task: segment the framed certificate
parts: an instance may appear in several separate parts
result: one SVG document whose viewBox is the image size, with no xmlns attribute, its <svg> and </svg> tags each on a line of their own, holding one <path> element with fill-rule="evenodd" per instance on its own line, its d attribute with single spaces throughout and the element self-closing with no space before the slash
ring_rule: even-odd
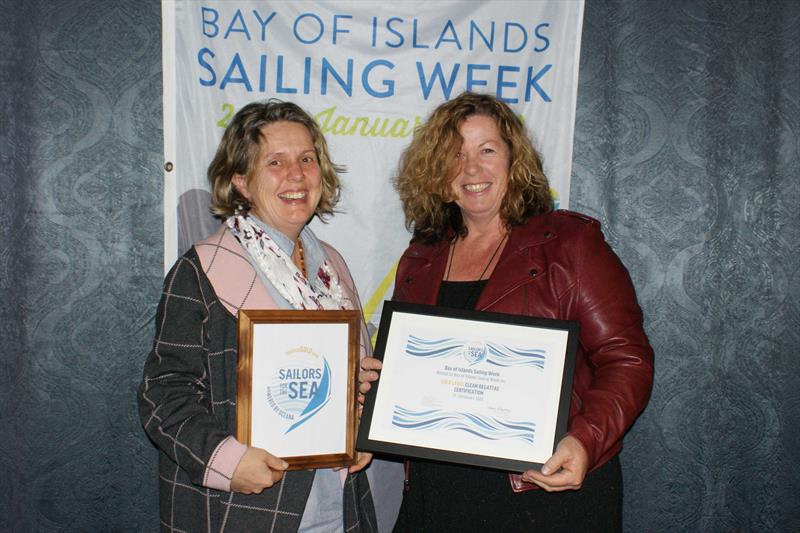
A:
<svg viewBox="0 0 800 533">
<path fill-rule="evenodd" d="M 238 324 L 237 407 L 237 439 L 246 444 L 262 448 L 288 462 L 290 470 L 344 466 L 355 463 L 355 448 L 357 380 L 361 326 L 360 311 L 240 310 Z"/>
<path fill-rule="evenodd" d="M 357 442 L 357 449 L 409 457 L 446 461 L 519 472 L 541 465 L 551 456 L 557 443 L 566 433 L 578 331 L 577 322 L 533 318 L 524 316 L 460 310 L 394 302 L 385 302 L 374 354 L 384 362 L 380 377 L 366 397 Z"/>
</svg>

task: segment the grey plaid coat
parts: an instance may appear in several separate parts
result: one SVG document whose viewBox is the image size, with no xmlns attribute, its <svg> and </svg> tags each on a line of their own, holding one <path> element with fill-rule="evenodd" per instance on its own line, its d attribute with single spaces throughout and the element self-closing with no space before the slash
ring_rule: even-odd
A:
<svg viewBox="0 0 800 533">
<path fill-rule="evenodd" d="M 159 450 L 160 523 L 162 531 L 224 533 L 265 531 L 274 532 L 297 531 L 314 476 L 313 470 L 287 472 L 280 483 L 258 495 L 249 495 L 219 491 L 202 486 L 203 477 L 211 455 L 223 439 L 235 433 L 235 408 L 237 352 L 237 320 L 222 305 L 202 267 L 194 246 L 175 265 L 167 275 L 156 318 L 156 334 L 153 348 L 145 364 L 143 381 L 139 393 L 139 409 L 144 428 Z M 346 531 L 367 532 L 377 531 L 372 499 L 366 474 L 361 472 L 347 477 L 344 489 L 344 527 Z"/>
</svg>

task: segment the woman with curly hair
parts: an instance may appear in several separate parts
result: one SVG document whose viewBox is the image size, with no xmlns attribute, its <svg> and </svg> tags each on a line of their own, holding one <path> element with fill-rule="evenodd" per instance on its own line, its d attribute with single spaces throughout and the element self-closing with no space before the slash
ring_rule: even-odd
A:
<svg viewBox="0 0 800 533">
<path fill-rule="evenodd" d="M 648 401 L 652 383 L 653 353 L 642 327 L 643 318 L 628 272 L 605 241 L 598 221 L 571 211 L 553 211 L 549 185 L 540 158 L 527 137 L 522 123 L 506 104 L 493 97 L 467 92 L 439 106 L 417 133 L 402 158 L 395 184 L 402 200 L 407 226 L 414 236 L 398 265 L 394 297 L 398 301 L 578 321 L 580 328 L 567 433 L 540 470 L 532 469 L 519 474 L 427 461 L 409 461 L 403 502 L 396 531 L 620 531 L 622 518 L 622 477 L 618 456 L 624 435 Z M 378 379 L 379 361 L 368 358 L 361 366 L 374 371 L 369 379 Z"/>
</svg>

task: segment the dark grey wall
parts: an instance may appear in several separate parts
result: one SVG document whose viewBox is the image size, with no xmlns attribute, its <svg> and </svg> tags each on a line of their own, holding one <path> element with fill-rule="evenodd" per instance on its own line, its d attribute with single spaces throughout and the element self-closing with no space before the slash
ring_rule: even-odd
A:
<svg viewBox="0 0 800 533">
<path fill-rule="evenodd" d="M 657 357 L 655 390 L 650 405 L 627 438 L 623 459 L 626 487 L 626 528 L 630 531 L 800 531 L 800 373 L 793 362 L 800 335 L 800 5 L 793 1 L 587 1 L 584 25 L 571 207 L 601 219 L 609 240 L 632 271 Z M 3 353 L 0 368 L 0 472 L 5 490 L 0 498 L 0 531 L 151 531 L 157 529 L 155 452 L 139 427 L 133 396 L 153 330 L 152 320 L 162 281 L 162 228 L 160 4 L 156 1 L 0 0 L 0 94 L 3 110 L 0 138 L 0 337 Z"/>
</svg>

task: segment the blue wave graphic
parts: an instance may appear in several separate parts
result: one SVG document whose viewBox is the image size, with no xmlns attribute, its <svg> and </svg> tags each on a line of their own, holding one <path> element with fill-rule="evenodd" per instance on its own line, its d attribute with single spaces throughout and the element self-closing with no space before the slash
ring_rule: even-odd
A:
<svg viewBox="0 0 800 533">
<path fill-rule="evenodd" d="M 545 364 L 546 356 L 546 350 L 534 348 L 520 348 L 492 342 L 485 343 L 487 354 L 485 359 L 487 363 L 502 367 L 531 366 L 543 369 Z M 461 356 L 467 343 L 468 342 L 454 338 L 432 339 L 426 339 L 409 334 L 406 346 L 406 354 L 413 357 L 438 359 Z"/>
<path fill-rule="evenodd" d="M 535 423 L 500 419 L 493 417 L 488 417 L 470 413 L 438 410 L 414 411 L 395 405 L 392 420 L 392 424 L 398 428 L 419 431 L 441 430 L 450 431 L 463 431 L 487 440 L 507 440 L 516 439 L 533 444 L 535 436 Z"/>
<path fill-rule="evenodd" d="M 322 409 L 328 402 L 331 396 L 331 380 L 330 376 L 331 372 L 327 359 L 323 358 L 324 365 L 323 374 L 320 380 L 319 387 L 308 403 L 306 407 L 298 416 L 298 420 L 286 430 L 285 434 L 287 434 L 307 421 Z"/>
</svg>

